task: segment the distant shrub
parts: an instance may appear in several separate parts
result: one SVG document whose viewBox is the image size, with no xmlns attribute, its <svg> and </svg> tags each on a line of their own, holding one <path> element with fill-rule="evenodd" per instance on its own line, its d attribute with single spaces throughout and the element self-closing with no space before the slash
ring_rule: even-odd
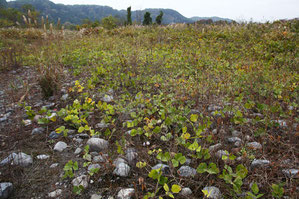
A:
<svg viewBox="0 0 299 199">
<path fill-rule="evenodd" d="M 108 17 L 103 18 L 101 21 L 102 26 L 106 29 L 110 30 L 115 28 L 117 27 L 116 23 L 117 25 L 117 20 L 116 18 L 112 16 L 108 16 Z"/>
</svg>

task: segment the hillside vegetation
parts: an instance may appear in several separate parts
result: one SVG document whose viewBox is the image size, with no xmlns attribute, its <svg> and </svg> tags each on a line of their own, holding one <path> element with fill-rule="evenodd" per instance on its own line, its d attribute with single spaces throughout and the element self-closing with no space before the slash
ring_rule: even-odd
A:
<svg viewBox="0 0 299 199">
<path fill-rule="evenodd" d="M 1 161 L 13 152 L 21 151 L 33 157 L 33 163 L 19 166 L 11 166 L 0 164 L 1 182 L 11 182 L 14 186 L 12 197 L 18 198 L 47 197 L 56 190 L 60 198 L 89 198 L 94 193 L 106 198 L 252 198 L 298 198 L 298 154 L 298 109 L 299 55 L 298 20 L 262 24 L 208 25 L 185 25 L 136 27 L 132 26 L 111 29 L 86 29 L 79 32 L 69 31 L 59 31 L 47 32 L 37 29 L 0 29 L 1 58 L 10 56 L 15 58 L 2 63 L 1 85 L 3 101 L 2 117 L 6 117 L 0 124 L 3 151 L 0 155 Z M 41 160 L 36 156 L 43 154 L 50 155 L 49 159 Z M 60 163 L 55 169 L 48 167 L 54 163 Z M 12 107 L 13 111 L 10 115 L 7 110 Z"/>
<path fill-rule="evenodd" d="M 56 4 L 48 0 L 17 0 L 8 2 L 8 6 L 12 8 L 21 9 L 24 4 L 28 4 L 32 5 L 40 12 L 42 16 L 48 15 L 50 20 L 56 22 L 60 18 L 62 23 L 68 22 L 74 24 L 81 24 L 82 20 L 87 19 L 93 21 L 97 20 L 99 21 L 103 18 L 111 15 L 117 18 L 121 21 L 126 19 L 126 10 L 117 10 L 112 8 L 108 6 L 92 5 L 70 5 Z M 145 12 L 150 12 L 155 19 L 159 14 L 162 10 L 164 14 L 163 20 L 163 24 L 180 23 L 191 23 L 197 20 L 203 18 L 188 18 L 182 15 L 178 12 L 174 10 L 170 9 L 147 9 L 143 10 L 136 10 L 132 12 L 132 20 L 139 24 L 142 22 Z M 221 20 L 230 22 L 232 20 L 219 18 L 214 18 L 217 20 Z"/>
</svg>

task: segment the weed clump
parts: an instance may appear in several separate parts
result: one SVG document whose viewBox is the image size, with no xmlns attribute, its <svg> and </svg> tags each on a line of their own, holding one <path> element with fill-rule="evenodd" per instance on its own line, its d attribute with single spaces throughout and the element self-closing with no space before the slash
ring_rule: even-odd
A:
<svg viewBox="0 0 299 199">
<path fill-rule="evenodd" d="M 63 72 L 61 67 L 57 65 L 43 65 L 38 68 L 39 77 L 38 81 L 40 88 L 41 86 L 43 96 L 47 99 L 48 98 L 54 95 L 58 90 L 60 86 L 60 82 Z"/>
</svg>

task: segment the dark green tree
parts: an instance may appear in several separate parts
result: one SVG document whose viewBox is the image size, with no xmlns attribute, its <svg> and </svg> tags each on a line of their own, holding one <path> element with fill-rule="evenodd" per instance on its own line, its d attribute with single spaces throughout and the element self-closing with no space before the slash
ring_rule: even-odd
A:
<svg viewBox="0 0 299 199">
<path fill-rule="evenodd" d="M 159 25 L 161 25 L 163 16 L 164 14 L 161 10 L 160 13 L 156 18 L 156 23 Z"/>
<path fill-rule="evenodd" d="M 131 12 L 131 6 L 127 8 L 127 25 L 132 25 L 132 21 Z"/>
<path fill-rule="evenodd" d="M 152 20 L 151 15 L 149 12 L 146 12 L 144 15 L 143 25 L 148 25 L 152 24 Z"/>
</svg>

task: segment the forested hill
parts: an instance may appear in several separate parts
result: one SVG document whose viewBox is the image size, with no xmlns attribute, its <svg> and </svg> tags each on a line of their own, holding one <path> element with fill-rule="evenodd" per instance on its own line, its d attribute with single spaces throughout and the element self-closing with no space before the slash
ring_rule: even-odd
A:
<svg viewBox="0 0 299 199">
<path fill-rule="evenodd" d="M 126 20 L 126 10 L 117 10 L 112 8 L 108 6 L 92 5 L 70 5 L 56 4 L 48 0 L 17 0 L 8 2 L 8 6 L 14 8 L 20 9 L 25 4 L 30 4 L 34 6 L 43 16 L 48 15 L 50 20 L 55 21 L 60 18 L 62 23 L 69 22 L 75 24 L 80 24 L 83 19 L 95 20 L 99 20 L 110 15 L 122 20 Z M 146 11 L 148 11 L 152 14 L 153 21 L 162 10 L 164 14 L 163 19 L 163 24 L 178 23 L 191 23 L 195 20 L 190 18 L 185 17 L 178 12 L 174 10 L 170 9 L 145 9 L 145 10 L 132 11 L 132 17 L 133 21 L 141 22 L 143 20 L 143 16 Z M 5 2 L 5 0 L 0 0 L 1 1 Z"/>
</svg>

